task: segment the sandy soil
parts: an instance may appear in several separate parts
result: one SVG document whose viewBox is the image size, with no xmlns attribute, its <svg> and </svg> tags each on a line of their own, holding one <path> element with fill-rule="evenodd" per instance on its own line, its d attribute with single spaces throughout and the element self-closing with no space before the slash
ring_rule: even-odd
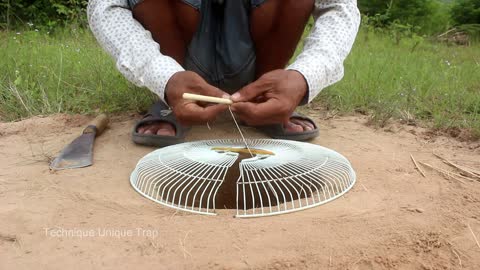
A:
<svg viewBox="0 0 480 270">
<path fill-rule="evenodd" d="M 480 269 L 480 247 L 476 244 L 473 234 L 480 238 L 480 182 L 451 180 L 426 169 L 427 177 L 423 178 L 415 169 L 409 157 L 451 170 L 431 153 L 439 153 L 462 165 L 480 169 L 480 144 L 461 142 L 445 137 L 430 137 L 423 129 L 406 126 L 391 126 L 387 129 L 376 130 L 366 126 L 367 119 L 362 117 L 339 117 L 327 120 L 317 115 L 322 131 L 321 137 L 312 142 L 336 150 L 350 159 L 357 173 L 358 182 L 346 196 L 325 205 L 301 212 L 267 218 L 237 219 L 228 214 L 211 217 L 177 212 L 147 200 L 135 192 L 129 184 L 129 175 L 138 160 L 153 149 L 134 145 L 130 140 L 130 130 L 135 118 L 127 116 L 116 117 L 108 130 L 96 141 L 94 166 L 84 169 L 56 172 L 48 171 L 48 160 L 79 134 L 90 118 L 83 116 L 57 116 L 42 118 L 38 117 L 15 123 L 0 123 L 0 269 L 140 269 L 145 267 L 160 269 Z M 238 137 L 231 123 L 212 124 L 212 132 L 205 127 L 194 128 L 188 140 Z M 251 129 L 246 129 L 248 137 L 262 137 Z"/>
</svg>

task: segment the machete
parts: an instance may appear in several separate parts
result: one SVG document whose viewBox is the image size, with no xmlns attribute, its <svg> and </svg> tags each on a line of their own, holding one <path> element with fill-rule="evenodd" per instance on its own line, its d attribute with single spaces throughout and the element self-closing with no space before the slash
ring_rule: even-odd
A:
<svg viewBox="0 0 480 270">
<path fill-rule="evenodd" d="M 51 162 L 50 167 L 53 170 L 60 170 L 86 167 L 93 164 L 93 146 L 95 138 L 103 132 L 109 123 L 109 119 L 105 114 L 101 114 L 94 119 L 83 131 L 82 135 L 77 138 L 64 148 L 58 157 L 57 157 Z"/>
</svg>

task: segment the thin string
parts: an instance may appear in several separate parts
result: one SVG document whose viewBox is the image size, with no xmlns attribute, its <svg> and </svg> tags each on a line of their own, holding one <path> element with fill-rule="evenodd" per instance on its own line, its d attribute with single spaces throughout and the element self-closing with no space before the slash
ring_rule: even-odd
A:
<svg viewBox="0 0 480 270">
<path fill-rule="evenodd" d="M 240 134 L 247 149 L 252 157 L 254 157 L 253 153 L 251 151 L 243 134 L 241 130 L 233 113 L 231 109 L 231 106 L 228 106 L 230 113 Z"/>
</svg>

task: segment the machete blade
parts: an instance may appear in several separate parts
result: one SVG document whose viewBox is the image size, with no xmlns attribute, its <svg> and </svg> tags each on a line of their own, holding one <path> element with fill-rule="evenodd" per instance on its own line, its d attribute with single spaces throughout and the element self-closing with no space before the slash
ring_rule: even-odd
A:
<svg viewBox="0 0 480 270">
<path fill-rule="evenodd" d="M 80 136 L 73 141 L 66 147 L 62 151 L 58 157 L 57 157 L 51 162 L 50 167 L 53 170 L 59 170 L 79 168 L 90 166 L 93 164 L 93 148 L 94 140 L 96 135 L 94 131 L 90 133 L 85 133 Z"/>
</svg>

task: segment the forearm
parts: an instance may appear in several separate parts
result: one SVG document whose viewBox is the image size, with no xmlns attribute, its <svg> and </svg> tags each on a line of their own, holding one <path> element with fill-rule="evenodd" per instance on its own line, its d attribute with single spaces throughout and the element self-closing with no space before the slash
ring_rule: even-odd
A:
<svg viewBox="0 0 480 270">
<path fill-rule="evenodd" d="M 153 40 L 150 33 L 138 22 L 134 19 L 126 0 L 90 0 L 87 11 L 90 26 L 93 33 L 102 47 L 115 59 L 117 69 L 130 81 L 140 87 L 146 87 L 156 94 L 163 100 L 166 85 L 171 76 L 177 72 L 185 70 L 173 58 L 160 54 L 160 45 Z"/>
<path fill-rule="evenodd" d="M 357 5 L 356 0 L 316 0 L 314 14 L 315 23 L 310 35 L 306 38 L 303 51 L 297 58 L 288 68 L 300 72 L 304 77 L 308 85 L 308 102 L 311 102 L 320 92 L 324 88 L 340 80 L 344 74 L 343 62 L 349 53 L 352 47 L 359 28 L 360 20 L 360 14 Z"/>
</svg>

